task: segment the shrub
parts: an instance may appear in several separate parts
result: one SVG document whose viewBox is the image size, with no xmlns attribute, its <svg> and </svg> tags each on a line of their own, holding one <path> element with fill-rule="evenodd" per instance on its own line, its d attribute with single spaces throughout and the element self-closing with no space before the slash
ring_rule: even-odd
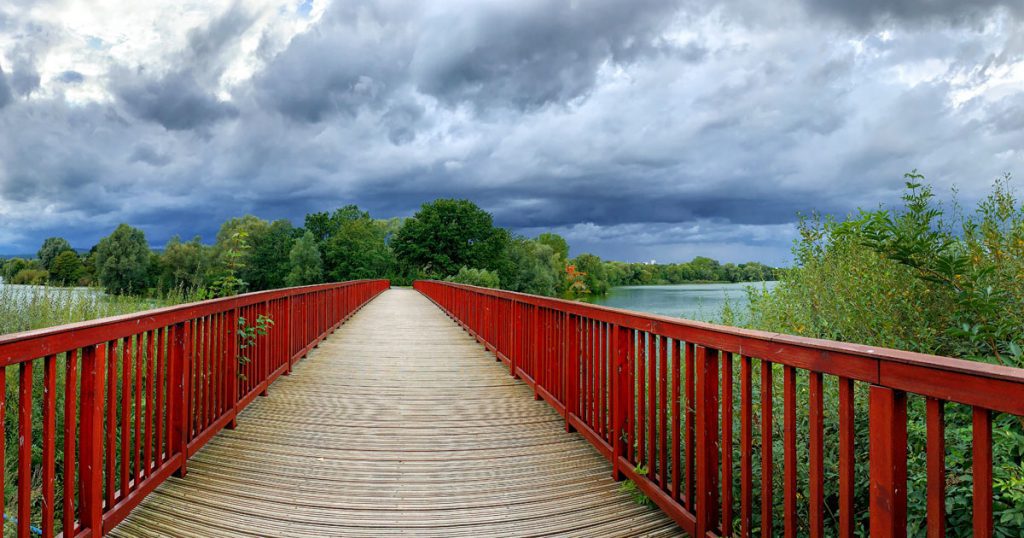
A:
<svg viewBox="0 0 1024 538">
<path fill-rule="evenodd" d="M 446 278 L 447 281 L 490 288 L 499 288 L 499 277 L 497 273 L 483 269 L 469 268 L 463 266 L 456 275 Z"/>
</svg>

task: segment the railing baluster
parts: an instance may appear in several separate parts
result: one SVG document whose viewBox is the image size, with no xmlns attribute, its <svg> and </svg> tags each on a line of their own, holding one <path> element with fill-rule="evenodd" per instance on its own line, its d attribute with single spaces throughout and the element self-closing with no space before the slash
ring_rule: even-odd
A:
<svg viewBox="0 0 1024 538">
<path fill-rule="evenodd" d="M 993 498 L 992 459 L 992 416 L 989 410 L 978 407 L 973 407 L 973 429 L 972 458 L 973 484 L 973 525 L 975 538 L 990 538 L 993 533 L 993 523 L 992 502 Z"/>
<path fill-rule="evenodd" d="M 733 455 L 733 358 L 731 353 L 722 352 L 722 387 L 721 391 L 722 437 L 721 445 L 722 459 L 722 536 L 731 536 L 732 532 L 733 510 L 733 491 L 732 487 L 734 482 Z"/>
<path fill-rule="evenodd" d="M 854 391 L 853 380 L 840 376 L 839 381 L 839 517 L 839 526 L 838 533 L 840 538 L 850 538 L 854 536 L 855 523 L 854 500 L 855 475 L 854 454 L 855 444 L 854 427 Z"/>
<path fill-rule="evenodd" d="M 773 386 L 772 363 L 762 360 L 760 364 L 761 378 L 761 474 L 761 536 L 772 536 L 773 530 L 773 438 Z"/>
<path fill-rule="evenodd" d="M 697 386 L 697 472 L 696 535 L 700 537 L 716 530 L 718 523 L 718 439 L 718 351 L 698 345 L 696 362 Z"/>
<path fill-rule="evenodd" d="M 870 531 L 872 536 L 905 537 L 907 532 L 906 505 L 907 472 L 906 467 L 907 445 L 906 398 L 904 393 L 873 384 L 870 388 L 870 428 L 872 433 L 870 445 Z"/>
<path fill-rule="evenodd" d="M 795 538 L 797 529 L 797 517 L 796 498 L 797 494 L 796 443 L 796 369 L 786 364 L 783 369 L 784 415 L 784 474 L 784 535 L 788 538 Z"/>
<path fill-rule="evenodd" d="M 927 442 L 926 448 L 927 456 L 927 532 L 929 538 L 940 538 L 946 536 L 946 510 L 945 505 L 946 491 L 945 448 L 944 428 L 945 402 L 934 398 L 927 398 L 926 404 Z"/>
<path fill-rule="evenodd" d="M 55 488 L 56 476 L 55 472 L 56 446 L 56 356 L 48 355 L 44 358 L 42 427 L 43 435 L 42 458 L 42 506 L 41 529 L 44 537 L 49 537 L 55 535 Z"/>
<path fill-rule="evenodd" d="M 751 358 L 747 356 L 742 356 L 740 377 L 741 389 L 740 420 L 741 456 L 741 484 L 740 521 L 741 535 L 745 537 L 751 536 L 752 512 L 752 454 L 753 450 L 752 439 L 752 387 Z"/>
<path fill-rule="evenodd" d="M 823 437 L 824 421 L 823 379 L 821 372 L 810 372 L 809 377 L 809 470 L 808 474 L 809 486 L 809 530 L 811 538 L 819 538 L 824 536 L 824 510 L 825 506 L 824 487 L 824 441 Z"/>
<path fill-rule="evenodd" d="M 65 368 L 64 405 L 64 425 L 63 452 L 64 456 L 62 502 L 62 527 L 64 536 L 71 536 L 75 534 L 75 510 L 74 503 L 76 456 L 76 425 L 77 421 L 76 401 L 78 397 L 78 369 L 79 352 L 77 348 L 66 354 Z M 84 429 L 77 435 L 85 435 Z M 0 417 L 5 416 L 0 412 Z M 81 464 L 79 459 L 77 466 Z"/>
</svg>

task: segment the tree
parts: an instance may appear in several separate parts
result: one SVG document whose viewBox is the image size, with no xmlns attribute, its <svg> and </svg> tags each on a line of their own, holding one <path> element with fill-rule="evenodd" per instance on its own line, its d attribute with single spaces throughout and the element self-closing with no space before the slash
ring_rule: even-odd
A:
<svg viewBox="0 0 1024 538">
<path fill-rule="evenodd" d="M 289 263 L 290 269 L 285 281 L 288 286 L 295 286 L 319 283 L 322 279 L 323 273 L 320 254 L 314 234 L 307 230 L 301 237 L 294 242 L 289 254 Z"/>
<path fill-rule="evenodd" d="M 100 241 L 96 251 L 96 266 L 100 283 L 109 293 L 120 294 L 144 291 L 148 285 L 147 281 L 150 250 L 143 231 L 122 223 L 111 234 Z"/>
<path fill-rule="evenodd" d="M 33 262 L 19 257 L 9 258 L 3 265 L 2 270 L 2 276 L 5 282 L 13 282 L 14 276 L 23 270 L 33 268 Z"/>
<path fill-rule="evenodd" d="M 508 271 L 500 276 L 504 288 L 509 290 L 540 295 L 553 296 L 560 292 L 565 262 L 564 258 L 550 246 L 539 241 L 522 238 L 514 238 L 507 247 Z"/>
<path fill-rule="evenodd" d="M 66 239 L 59 237 L 51 237 L 44 240 L 37 254 L 43 269 L 50 270 L 52 262 L 63 252 L 68 251 L 73 251 L 72 247 Z"/>
<path fill-rule="evenodd" d="M 378 278 L 388 273 L 392 266 L 393 255 L 390 249 L 385 243 L 385 223 L 372 220 L 366 212 L 360 212 L 356 214 L 351 213 L 337 221 L 337 229 L 327 241 L 324 247 L 326 273 L 334 280 L 339 281 L 368 278 Z"/>
<path fill-rule="evenodd" d="M 240 272 L 240 277 L 247 283 L 250 290 L 261 290 L 278 288 L 283 286 L 290 267 L 289 254 L 294 240 L 295 230 L 289 221 L 283 219 L 272 222 L 267 227 L 260 227 L 249 232 L 249 242 L 251 247 L 248 252 L 244 269 Z"/>
<path fill-rule="evenodd" d="M 451 276 L 446 279 L 447 281 L 490 288 L 500 288 L 500 278 L 496 272 L 481 269 L 469 268 L 463 266 L 456 275 Z"/>
<path fill-rule="evenodd" d="M 462 266 L 493 270 L 500 267 L 509 236 L 507 230 L 494 227 L 492 216 L 468 200 L 440 199 L 423 205 L 417 213 L 406 221 L 392 242 L 395 254 L 402 263 L 415 270 L 431 276 L 446 276 L 456 274 Z"/>
<path fill-rule="evenodd" d="M 535 239 L 538 243 L 549 246 L 553 251 L 561 256 L 563 260 L 569 260 L 569 247 L 567 241 L 559 235 L 554 233 L 542 233 Z"/>
<path fill-rule="evenodd" d="M 577 272 L 584 273 L 583 279 L 589 292 L 596 295 L 602 295 L 606 293 L 610 287 L 605 271 L 603 262 L 598 256 L 586 253 L 578 256 L 570 261 Z"/>
<path fill-rule="evenodd" d="M 51 262 L 50 269 L 50 281 L 62 285 L 77 285 L 84 274 L 84 267 L 81 259 L 73 250 L 64 250 Z"/>
<path fill-rule="evenodd" d="M 212 248 L 202 244 L 198 236 L 187 242 L 182 242 L 178 236 L 173 236 L 165 246 L 159 260 L 160 272 L 159 280 L 164 289 L 180 289 L 190 291 L 194 291 L 204 287 L 208 284 L 208 278 L 213 260 Z"/>
</svg>

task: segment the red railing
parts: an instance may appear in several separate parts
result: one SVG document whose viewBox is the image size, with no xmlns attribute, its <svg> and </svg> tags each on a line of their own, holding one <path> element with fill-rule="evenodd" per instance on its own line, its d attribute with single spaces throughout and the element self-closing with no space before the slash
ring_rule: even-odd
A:
<svg viewBox="0 0 1024 538">
<path fill-rule="evenodd" d="M 627 477 L 692 536 L 775 535 L 853 535 L 867 529 L 873 537 L 907 535 L 907 397 L 922 398 L 926 414 L 926 528 L 928 536 L 945 536 L 947 478 L 944 413 L 948 402 L 970 406 L 973 438 L 971 464 L 974 537 L 993 535 L 992 413 L 1024 415 L 1024 370 L 908 352 L 726 327 L 536 296 L 435 281 L 417 281 L 415 286 L 469 331 L 565 418 L 567 431 L 579 431 L 612 465 L 615 478 Z M 782 374 L 782 476 L 775 476 L 777 456 L 773 451 L 779 428 L 773 422 L 773 389 Z M 867 410 L 870 440 L 855 436 L 855 413 Z M 868 488 L 866 505 L 855 504 L 856 492 Z M 826 455 L 826 419 L 831 423 L 829 445 L 838 447 Z M 781 506 L 784 521 L 773 523 L 773 513 Z M 827 489 L 830 504 L 839 515 L 825 514 Z M 866 451 L 868 470 L 856 470 Z M 860 529 L 867 511 L 870 528 Z M 757 510 L 759 530 L 752 527 Z"/>
<path fill-rule="evenodd" d="M 0 511 L 21 537 L 39 534 L 49 538 L 60 528 L 64 536 L 99 536 L 111 530 L 150 492 L 172 474 L 185 475 L 188 458 L 224 427 L 233 428 L 239 412 L 281 375 L 364 304 L 389 287 L 387 280 L 366 280 L 259 292 L 44 329 L 0 336 L 0 360 L 4 367 L 17 365 L 18 435 L 16 478 L 16 517 L 3 509 L 6 472 L 0 472 Z M 273 320 L 273 326 L 244 350 L 245 359 L 239 360 L 239 319 L 252 326 L 261 314 Z M 5 461 L 5 420 L 0 420 L 0 463 Z M 0 375 L 0 396 L 7 394 L 7 375 Z M 33 437 L 41 436 L 41 453 L 33 454 Z M 0 419 L 6 416 L 5 398 L 0 397 Z M 36 471 L 41 479 L 39 491 L 34 491 L 33 481 Z M 34 373 L 41 367 L 42 380 Z"/>
</svg>

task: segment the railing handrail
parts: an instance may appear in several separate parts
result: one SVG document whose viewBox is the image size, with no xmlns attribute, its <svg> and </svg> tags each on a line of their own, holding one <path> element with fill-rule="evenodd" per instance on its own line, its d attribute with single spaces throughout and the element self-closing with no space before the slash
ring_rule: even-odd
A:
<svg viewBox="0 0 1024 538">
<path fill-rule="evenodd" d="M 62 536 L 102 536 L 124 519 L 149 493 L 172 474 L 185 475 L 189 458 L 224 428 L 233 428 L 240 412 L 261 395 L 266 396 L 272 383 L 369 301 L 389 287 L 389 280 L 377 279 L 303 286 L 249 293 L 0 336 L 0 367 L 18 367 L 17 428 L 17 463 L 17 536 L 27 536 L 34 518 L 39 516 L 41 535 L 55 535 L 59 510 Z M 42 503 L 33 503 L 32 476 L 38 470 L 42 477 Z M 6 452 L 6 420 L 0 420 L 0 464 Z M 5 372 L 0 372 L 0 396 L 7 393 Z M 239 320 L 244 317 L 253 331 L 242 332 Z M 42 417 L 34 416 L 35 400 L 41 400 Z M 0 472 L 0 492 L 4 487 L 10 473 Z M 62 503 L 57 503 L 56 486 L 61 483 Z M 6 514 L 4 496 L 0 495 L 0 514 Z M 265 327 L 257 321 L 263 315 L 272 322 Z M 33 443 L 33 431 L 41 430 L 42 438 Z M 59 453 L 64 457 L 60 470 L 56 466 Z M 33 457 L 41 444 L 41 458 Z"/>
<path fill-rule="evenodd" d="M 984 406 L 995 411 L 1024 415 L 1024 369 L 957 358 L 909 351 L 736 327 L 582 302 L 438 280 L 422 280 L 528 304 L 560 310 L 569 314 L 584 316 L 625 328 L 658 333 L 697 343 L 713 340 L 715 349 L 738 354 L 762 357 L 775 362 L 823 373 L 841 375 L 862 381 L 961 403 Z M 983 404 L 973 397 L 960 402 L 956 395 L 972 388 L 946 382 L 937 390 L 929 390 L 916 383 L 912 386 L 900 381 L 908 376 L 902 375 L 894 379 L 892 374 L 887 375 L 882 364 L 887 363 L 906 365 L 918 370 L 942 371 L 983 379 L 1006 382 L 1015 389 L 1012 394 L 1000 393 L 998 399 L 989 398 L 992 394 L 975 394 L 986 398 Z M 866 359 L 875 363 L 872 367 L 846 368 L 833 364 L 829 367 L 810 368 L 806 363 L 793 361 L 790 355 L 792 348 L 803 348 L 829 354 L 829 360 L 838 362 L 845 358 Z M 776 350 L 749 347 L 743 340 L 749 340 L 782 346 Z M 729 338 L 712 339 L 709 335 L 723 335 Z M 943 392 L 943 388 L 954 390 L 953 394 Z M 673 329 L 690 332 L 676 334 Z M 691 331 L 705 331 L 704 335 Z"/>
<path fill-rule="evenodd" d="M 869 525 L 871 536 L 907 536 L 908 461 L 919 454 L 908 454 L 909 396 L 922 397 L 914 407 L 915 435 L 926 434 L 927 526 L 929 536 L 945 536 L 947 520 L 945 418 L 947 402 L 968 405 L 971 428 L 972 520 L 974 536 L 993 536 L 993 415 L 998 412 L 1024 417 L 1024 369 L 890 349 L 757 331 L 462 284 L 421 280 L 413 285 L 457 321 L 500 360 L 564 418 L 566 431 L 579 431 L 612 465 L 612 477 L 629 479 L 692 536 L 730 536 L 736 523 L 746 536 L 759 524 L 765 534 L 774 534 L 773 515 L 781 504 L 786 536 L 807 525 L 811 536 L 825 536 L 825 518 L 831 517 L 839 536 L 852 538 L 860 525 Z M 832 511 L 826 511 L 825 435 L 838 436 L 831 472 L 839 477 Z M 856 415 L 866 413 L 869 435 L 857 434 Z M 753 519 L 755 482 L 760 488 L 760 524 Z M 867 455 L 868 486 L 855 475 Z M 781 440 L 782 474 L 775 479 L 776 448 Z M 866 513 L 854 503 L 859 494 L 867 497 L 869 509 Z M 754 476 L 753 453 L 760 452 L 760 475 Z M 772 499 L 781 478 L 782 503 Z M 804 475 L 809 493 L 804 497 L 799 476 Z M 801 463 L 800 444 L 806 449 L 806 467 Z M 807 506 L 806 520 L 797 506 Z M 962 420 L 963 409 L 953 410 Z"/>
<path fill-rule="evenodd" d="M 0 368 L 44 355 L 58 353 L 99 343 L 110 339 L 110 333 L 124 329 L 132 334 L 229 309 L 237 308 L 294 295 L 324 290 L 346 287 L 380 279 L 364 279 L 341 282 L 309 285 L 250 292 L 232 296 L 185 303 L 130 313 L 0 335 Z M 60 341 L 60 349 L 50 348 L 46 341 L 52 338 L 71 335 L 69 339 Z M 102 335 L 93 330 L 102 330 Z"/>
</svg>

